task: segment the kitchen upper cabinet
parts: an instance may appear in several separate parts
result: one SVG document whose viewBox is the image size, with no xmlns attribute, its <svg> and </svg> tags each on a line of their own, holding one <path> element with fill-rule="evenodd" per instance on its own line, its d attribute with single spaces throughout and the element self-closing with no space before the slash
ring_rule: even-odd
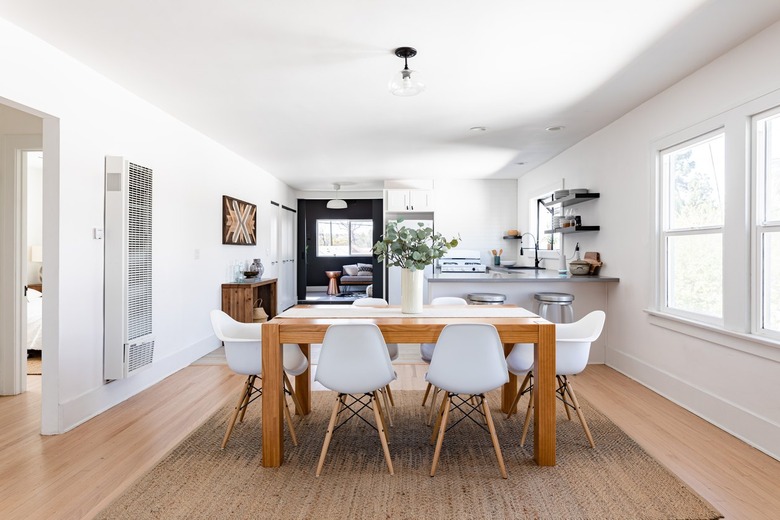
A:
<svg viewBox="0 0 780 520">
<path fill-rule="evenodd" d="M 433 212 L 433 194 L 431 190 L 388 189 L 386 198 L 387 204 L 387 211 L 392 212 Z"/>
</svg>

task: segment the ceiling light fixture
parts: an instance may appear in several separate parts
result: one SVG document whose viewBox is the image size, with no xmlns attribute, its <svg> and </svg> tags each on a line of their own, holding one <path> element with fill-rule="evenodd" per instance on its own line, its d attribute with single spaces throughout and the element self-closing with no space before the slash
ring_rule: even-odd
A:
<svg viewBox="0 0 780 520">
<path fill-rule="evenodd" d="M 395 50 L 395 55 L 404 58 L 405 68 L 394 75 L 389 84 L 389 89 L 391 93 L 397 96 L 414 96 L 424 91 L 426 87 L 425 83 L 421 79 L 419 73 L 408 68 L 408 58 L 414 57 L 417 53 L 416 49 L 409 47 L 400 47 Z"/>
<path fill-rule="evenodd" d="M 326 207 L 328 209 L 346 209 L 347 205 L 346 201 L 341 199 L 332 199 L 327 202 Z M 339 184 L 333 184 L 334 190 L 337 191 L 341 188 Z"/>
<path fill-rule="evenodd" d="M 549 126 L 551 127 L 547 127 L 545 130 L 549 132 L 556 132 L 561 131 L 565 129 L 565 126 Z"/>
</svg>

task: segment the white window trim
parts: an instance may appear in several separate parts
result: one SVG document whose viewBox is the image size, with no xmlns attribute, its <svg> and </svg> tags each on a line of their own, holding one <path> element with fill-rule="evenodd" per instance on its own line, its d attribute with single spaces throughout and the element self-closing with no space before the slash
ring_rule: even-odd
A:
<svg viewBox="0 0 780 520">
<path fill-rule="evenodd" d="M 752 116 L 751 125 L 751 198 L 752 205 L 751 222 L 751 249 L 753 257 L 752 266 L 751 329 L 752 334 L 774 340 L 780 340 L 780 332 L 762 328 L 764 270 L 762 250 L 762 235 L 767 232 L 780 232 L 780 222 L 770 222 L 764 223 L 760 217 L 766 214 L 764 191 L 765 186 L 763 172 L 759 172 L 759 165 L 765 162 L 758 155 L 757 137 L 758 129 L 758 121 L 780 114 L 780 104 L 772 108 L 756 114 Z"/>
<path fill-rule="evenodd" d="M 315 257 L 320 258 L 357 258 L 371 256 L 364 254 L 355 254 L 349 253 L 345 255 L 339 255 L 333 254 L 326 255 L 319 252 L 320 247 L 318 239 L 315 243 Z M 350 231 L 352 222 L 366 222 L 373 223 L 372 219 L 358 218 L 357 219 L 351 218 L 342 219 L 334 218 L 324 218 L 322 219 L 316 219 L 315 224 L 316 229 L 319 225 L 319 221 L 335 221 L 344 220 L 349 221 Z M 348 234 L 348 249 L 351 249 L 352 242 L 351 241 L 351 232 Z"/>
<path fill-rule="evenodd" d="M 758 272 L 754 264 L 757 258 L 755 222 L 755 175 L 753 171 L 752 118 L 780 106 L 780 88 L 761 96 L 734 106 L 711 118 L 682 130 L 659 138 L 650 145 L 648 152 L 648 168 L 652 175 L 653 217 L 650 221 L 653 253 L 656 263 L 653 271 L 655 290 L 651 291 L 650 307 L 646 310 L 651 324 L 753 355 L 780 362 L 780 341 L 755 332 L 755 302 L 757 297 Z M 743 182 L 744 196 L 734 204 L 726 203 L 726 227 L 735 227 L 742 231 L 742 239 L 723 236 L 730 243 L 724 250 L 724 272 L 735 271 L 734 275 L 724 278 L 724 324 L 720 326 L 661 311 L 662 280 L 661 275 L 664 260 L 661 249 L 661 208 L 658 202 L 661 188 L 660 167 L 660 151 L 669 149 L 679 143 L 716 130 L 721 127 L 726 127 L 726 171 L 739 171 L 740 167 L 747 173 L 744 180 L 737 176 L 726 174 L 726 185 Z"/>
</svg>

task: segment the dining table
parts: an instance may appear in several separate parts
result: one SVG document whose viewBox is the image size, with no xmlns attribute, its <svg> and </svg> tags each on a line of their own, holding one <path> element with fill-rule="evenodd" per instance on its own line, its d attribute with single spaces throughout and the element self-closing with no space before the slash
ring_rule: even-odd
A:
<svg viewBox="0 0 780 520">
<path fill-rule="evenodd" d="M 507 356 L 516 343 L 534 343 L 534 408 L 533 452 L 536 463 L 542 466 L 554 466 L 556 462 L 556 388 L 555 365 L 556 344 L 554 324 L 521 307 L 496 305 L 447 306 L 424 306 L 420 314 L 403 314 L 399 306 L 377 307 L 363 307 L 347 305 L 297 305 L 283 312 L 262 325 L 262 355 L 263 377 L 262 410 L 262 466 L 267 467 L 280 467 L 284 460 L 284 388 L 283 383 L 282 344 L 298 344 L 306 357 L 310 359 L 310 344 L 321 344 L 329 326 L 338 323 L 373 323 L 377 325 L 387 343 L 435 343 L 442 329 L 448 324 L 461 323 L 490 323 L 497 329 Z M 297 413 L 308 414 L 311 410 L 311 376 L 309 370 L 295 377 L 294 390 L 302 407 Z M 509 381 L 501 387 L 501 408 L 504 413 L 509 411 L 518 390 L 518 378 L 509 372 Z"/>
</svg>

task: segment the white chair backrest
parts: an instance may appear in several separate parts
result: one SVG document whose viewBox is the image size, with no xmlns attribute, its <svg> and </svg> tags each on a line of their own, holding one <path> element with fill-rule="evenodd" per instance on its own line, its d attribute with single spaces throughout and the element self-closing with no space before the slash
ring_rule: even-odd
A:
<svg viewBox="0 0 780 520">
<path fill-rule="evenodd" d="M 338 392 L 351 394 L 371 392 L 384 387 L 396 378 L 384 339 L 378 326 L 371 323 L 359 324 L 334 324 L 329 327 L 324 337 L 316 373 L 315 380 L 330 389 Z"/>
<path fill-rule="evenodd" d="M 386 300 L 379 298 L 366 297 L 355 300 L 352 305 L 356 306 L 375 307 L 387 307 L 388 303 Z"/>
<path fill-rule="evenodd" d="M 576 322 L 570 323 L 556 324 L 556 374 L 561 375 L 573 375 L 582 372 L 587 365 L 591 343 L 600 337 L 605 321 L 605 313 L 599 309 L 590 313 Z"/>
<path fill-rule="evenodd" d="M 468 303 L 465 299 L 458 297 L 438 297 L 431 300 L 431 305 L 468 305 Z"/>
<path fill-rule="evenodd" d="M 237 373 L 245 375 L 260 375 L 262 371 L 262 356 L 261 323 L 246 323 L 238 322 L 222 311 L 215 309 L 210 312 L 212 325 L 216 336 L 224 343 L 227 362 L 230 369 Z"/>
<path fill-rule="evenodd" d="M 490 324 L 451 324 L 444 327 L 438 339 L 426 379 L 434 386 L 450 392 L 468 394 L 480 394 L 499 387 L 508 381 L 508 371 L 501 341 L 496 328 Z"/>
</svg>

